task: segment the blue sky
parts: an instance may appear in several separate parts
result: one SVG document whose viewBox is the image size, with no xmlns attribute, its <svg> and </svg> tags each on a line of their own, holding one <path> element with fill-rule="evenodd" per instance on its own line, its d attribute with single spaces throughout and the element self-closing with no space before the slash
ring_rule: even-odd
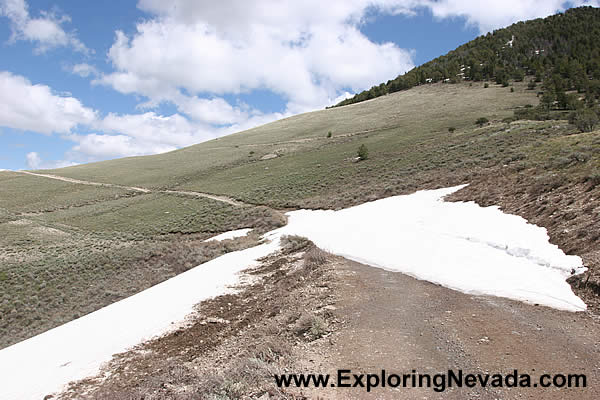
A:
<svg viewBox="0 0 600 400">
<path fill-rule="evenodd" d="M 218 3 L 192 0 L 142 0 L 129 2 L 64 0 L 0 0 L 0 169 L 25 169 L 50 168 L 132 155 L 152 154 L 172 150 L 298 113 L 323 108 L 351 94 L 378 84 L 447 52 L 485 32 L 520 20 L 546 16 L 574 5 L 587 4 L 597 5 L 598 1 L 565 3 L 559 0 L 544 1 L 364 0 L 320 2 L 316 1 L 290 2 L 259 0 L 252 2 L 225 0 Z"/>
</svg>

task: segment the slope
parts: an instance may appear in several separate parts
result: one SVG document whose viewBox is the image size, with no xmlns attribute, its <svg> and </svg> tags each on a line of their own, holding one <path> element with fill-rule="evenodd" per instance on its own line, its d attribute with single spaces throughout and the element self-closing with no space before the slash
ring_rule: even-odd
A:
<svg viewBox="0 0 600 400">
<path fill-rule="evenodd" d="M 203 243 L 209 235 L 231 229 L 250 228 L 263 232 L 284 222 L 271 208 L 338 208 L 425 188 L 433 188 L 471 182 L 471 186 L 456 194 L 466 200 L 476 199 L 484 205 L 498 204 L 549 229 L 552 241 L 571 254 L 579 254 L 591 268 L 597 265 L 599 235 L 593 229 L 600 224 L 599 202 L 600 176 L 599 132 L 581 134 L 565 121 L 513 121 L 513 113 L 526 105 L 537 105 L 537 96 L 522 83 L 514 83 L 514 91 L 496 84 L 486 88 L 482 83 L 425 85 L 355 105 L 296 116 L 247 131 L 162 155 L 121 159 L 43 172 L 84 181 L 148 189 L 161 193 L 143 193 L 115 187 L 81 185 L 41 177 L 2 172 L 0 198 L 3 261 L 0 270 L 3 298 L 2 345 L 10 344 L 126 297 L 220 254 L 256 243 L 257 236 L 224 243 Z M 202 192 L 240 200 L 248 205 L 241 207 L 164 191 Z M 367 144 L 371 158 L 359 163 L 354 159 L 359 144 Z M 491 122 L 479 125 L 474 122 L 483 116 Z M 591 284 L 580 289 L 587 293 Z"/>
<path fill-rule="evenodd" d="M 508 86 L 510 80 L 523 81 L 526 75 L 536 76 L 530 82 L 533 89 L 537 83 L 544 81 L 544 86 L 559 102 L 567 100 L 564 91 L 573 89 L 579 92 L 586 92 L 586 101 L 594 103 L 600 94 L 600 9 L 589 7 L 568 9 L 565 13 L 528 21 L 522 21 L 479 37 L 442 56 L 415 68 L 407 73 L 387 82 L 375 86 L 337 104 L 339 106 L 356 103 L 423 84 L 445 81 L 449 82 L 493 80 L 497 83 Z"/>
</svg>

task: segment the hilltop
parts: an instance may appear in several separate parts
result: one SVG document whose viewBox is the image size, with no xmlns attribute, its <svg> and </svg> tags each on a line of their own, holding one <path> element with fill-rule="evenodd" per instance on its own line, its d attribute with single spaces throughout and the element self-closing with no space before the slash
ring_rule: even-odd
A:
<svg viewBox="0 0 600 400">
<path fill-rule="evenodd" d="M 342 106 L 367 100 L 420 85 L 440 82 L 453 83 L 464 81 L 478 82 L 489 81 L 508 86 L 510 81 L 523 82 L 526 78 L 531 89 L 541 86 L 548 94 L 547 102 L 558 101 L 557 107 L 565 109 L 574 109 L 579 107 L 573 99 L 569 101 L 564 91 L 574 90 L 581 94 L 585 94 L 585 101 L 588 106 L 593 106 L 600 95 L 600 9 L 591 7 L 582 7 L 567 10 L 563 13 L 543 18 L 517 23 L 505 28 L 496 30 L 469 42 L 388 82 L 377 85 L 335 105 Z"/>
</svg>

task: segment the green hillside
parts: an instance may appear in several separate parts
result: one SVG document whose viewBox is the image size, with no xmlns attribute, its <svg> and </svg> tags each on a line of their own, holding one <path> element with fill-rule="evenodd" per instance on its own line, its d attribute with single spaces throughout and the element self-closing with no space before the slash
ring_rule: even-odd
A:
<svg viewBox="0 0 600 400">
<path fill-rule="evenodd" d="M 127 158 L 83 165 L 45 172 L 66 177 L 101 182 L 156 188 L 182 189 L 229 195 L 247 202 L 285 206 L 287 201 L 305 199 L 334 191 L 338 184 L 357 184 L 354 179 L 364 179 L 364 165 L 349 163 L 361 142 L 382 148 L 382 152 L 371 160 L 371 169 L 381 162 L 386 169 L 398 170 L 394 163 L 400 162 L 416 169 L 414 148 L 434 141 L 441 149 L 448 142 L 473 129 L 475 121 L 481 117 L 499 121 L 512 116 L 515 109 L 539 103 L 537 97 L 522 84 L 516 86 L 515 93 L 499 86 L 484 89 L 483 84 L 438 85 L 420 87 L 354 106 L 312 112 L 277 121 L 266 125 L 172 152 L 153 156 Z M 303 177 L 302 185 L 296 185 L 293 175 Z M 277 158 L 261 160 L 262 156 L 276 154 Z M 464 160 L 458 160 L 452 167 L 457 169 Z M 453 134 L 448 134 L 448 127 L 457 128 Z M 247 195 L 248 188 L 253 188 L 256 194 Z M 338 176 L 338 171 L 348 172 Z M 297 201 L 292 206 L 301 204 Z"/>
<path fill-rule="evenodd" d="M 564 96 L 564 91 L 573 90 L 585 94 L 588 105 L 595 103 L 600 95 L 600 8 L 582 7 L 569 10 L 546 18 L 520 22 L 477 38 L 448 53 L 391 80 L 373 87 L 337 104 L 341 106 L 356 103 L 423 84 L 440 82 L 481 81 L 490 80 L 508 87 L 509 81 L 523 81 L 527 75 L 532 89 L 544 81 L 544 89 L 552 94 L 562 108 L 576 107 L 568 104 Z"/>
</svg>

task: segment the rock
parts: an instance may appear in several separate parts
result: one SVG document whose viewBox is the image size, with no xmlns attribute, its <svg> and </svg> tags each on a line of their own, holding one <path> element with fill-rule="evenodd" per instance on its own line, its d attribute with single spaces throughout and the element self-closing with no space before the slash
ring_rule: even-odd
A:
<svg viewBox="0 0 600 400">
<path fill-rule="evenodd" d="M 206 319 L 207 324 L 208 323 L 214 324 L 221 323 L 228 324 L 231 322 L 222 318 L 220 318 L 210 317 Z"/>
<path fill-rule="evenodd" d="M 267 154 L 261 157 L 260 160 L 267 160 L 271 159 L 276 158 L 279 156 L 276 154 L 270 153 L 272 154 Z"/>
</svg>

